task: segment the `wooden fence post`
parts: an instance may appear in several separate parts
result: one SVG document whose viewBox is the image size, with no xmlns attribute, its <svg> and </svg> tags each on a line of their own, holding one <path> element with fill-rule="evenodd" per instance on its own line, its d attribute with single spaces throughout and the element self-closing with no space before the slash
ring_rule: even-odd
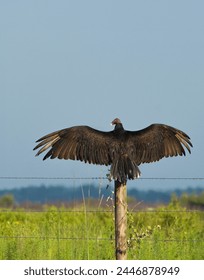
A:
<svg viewBox="0 0 204 280">
<path fill-rule="evenodd" d="M 119 181 L 115 181 L 115 232 L 115 246 L 116 260 L 126 260 L 127 258 L 127 238 L 126 234 L 127 230 L 127 190 L 126 183 L 122 185 Z"/>
</svg>

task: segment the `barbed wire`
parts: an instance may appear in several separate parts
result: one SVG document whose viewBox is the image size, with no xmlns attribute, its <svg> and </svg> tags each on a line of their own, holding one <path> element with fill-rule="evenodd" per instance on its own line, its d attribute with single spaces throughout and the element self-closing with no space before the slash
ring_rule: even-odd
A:
<svg viewBox="0 0 204 280">
<path fill-rule="evenodd" d="M 37 177 L 30 176 L 32 177 L 28 176 L 0 176 L 0 179 L 13 180 L 13 179 L 16 180 L 84 180 L 82 179 L 87 180 L 102 180 L 100 179 L 104 180 L 108 178 L 104 177 L 39 177 L 35 176 Z"/>
<path fill-rule="evenodd" d="M 97 210 L 73 210 L 69 209 L 65 210 L 60 210 L 59 208 L 56 210 L 41 210 L 23 209 L 25 210 L 19 209 L 0 209 L 0 213 L 59 213 L 57 214 L 64 213 L 97 213 L 112 213 L 114 212 L 114 208 L 113 210 L 105 210 L 101 209 Z M 138 210 L 134 209 L 128 212 L 131 214 L 132 213 L 204 213 L 204 211 L 195 209 L 195 210 L 190 209 L 180 210 L 159 210 L 152 209 L 148 210 L 142 209 Z"/>
<path fill-rule="evenodd" d="M 104 241 L 115 241 L 115 238 L 111 238 L 91 237 L 85 238 L 87 237 L 61 237 L 43 236 L 0 236 L 0 239 L 39 239 L 43 239 L 48 240 L 46 239 L 53 240 L 87 240 Z M 189 242 L 204 243 L 204 240 L 194 239 L 159 239 L 155 240 L 151 238 L 129 238 L 129 241 L 136 241 L 140 240 L 150 242 L 186 242 L 184 243 Z"/>
<path fill-rule="evenodd" d="M 106 177 L 51 177 L 45 176 L 47 177 L 29 176 L 0 176 L 0 179 L 4 180 L 108 180 L 108 178 Z M 204 177 L 145 177 L 143 178 L 139 178 L 136 180 L 204 180 Z"/>
</svg>

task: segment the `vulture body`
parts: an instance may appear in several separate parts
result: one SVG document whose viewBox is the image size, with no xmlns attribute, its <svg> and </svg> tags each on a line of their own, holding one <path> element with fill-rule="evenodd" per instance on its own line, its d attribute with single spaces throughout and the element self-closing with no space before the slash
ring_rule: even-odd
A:
<svg viewBox="0 0 204 280">
<path fill-rule="evenodd" d="M 36 141 L 40 143 L 33 150 L 39 149 L 36 155 L 37 156 L 49 148 L 43 159 L 52 158 L 67 159 L 84 161 L 86 163 L 102 165 L 111 165 L 110 174 L 111 179 L 117 180 L 122 183 L 125 183 L 127 179 L 134 179 L 140 177 L 140 171 L 138 167 L 141 163 L 148 163 L 158 161 L 164 157 L 180 156 L 185 155 L 185 147 L 190 154 L 191 150 L 192 144 L 188 135 L 182 131 L 170 126 L 162 124 L 153 124 L 141 130 L 135 131 L 128 131 L 124 129 L 120 120 L 117 118 L 112 121 L 112 124 L 116 126 L 113 131 L 105 132 L 94 129 L 88 126 L 76 126 L 56 131 L 45 136 Z"/>
</svg>

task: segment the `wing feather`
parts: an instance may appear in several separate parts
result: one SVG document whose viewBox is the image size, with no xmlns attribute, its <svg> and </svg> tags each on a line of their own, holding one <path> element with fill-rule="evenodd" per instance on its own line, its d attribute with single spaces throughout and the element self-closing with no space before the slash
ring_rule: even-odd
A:
<svg viewBox="0 0 204 280">
<path fill-rule="evenodd" d="M 114 136 L 112 131 L 108 132 L 99 131 L 87 126 L 77 126 L 69 128 L 63 129 L 49 134 L 42 137 L 35 142 L 39 142 L 34 149 L 35 150 L 40 148 L 36 155 L 40 155 L 44 151 L 48 150 L 43 159 L 51 158 L 52 159 L 56 158 L 63 159 L 81 160 L 89 163 L 98 164 L 102 164 L 109 165 L 112 161 L 112 157 L 110 151 L 110 147 Z"/>
<path fill-rule="evenodd" d="M 133 161 L 138 164 L 144 163 L 148 163 L 152 162 L 157 161 L 164 157 L 170 157 L 180 155 L 180 156 L 185 155 L 185 147 L 189 153 L 191 152 L 190 147 L 193 146 L 188 135 L 182 131 L 177 129 L 173 127 L 162 124 L 153 124 L 148 127 L 144 129 L 137 131 L 126 131 L 127 135 L 127 149 L 129 146 L 130 155 Z"/>
</svg>

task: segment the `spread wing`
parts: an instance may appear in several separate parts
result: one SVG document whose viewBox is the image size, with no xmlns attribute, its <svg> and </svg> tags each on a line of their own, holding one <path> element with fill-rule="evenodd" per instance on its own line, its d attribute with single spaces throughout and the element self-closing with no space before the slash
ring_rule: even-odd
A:
<svg viewBox="0 0 204 280">
<path fill-rule="evenodd" d="M 48 150 L 43 159 L 52 158 L 79 160 L 90 163 L 104 165 L 109 165 L 114 161 L 127 156 L 135 163 L 138 165 L 142 163 L 148 163 L 160 160 L 164 157 L 180 156 L 185 155 L 185 147 L 190 153 L 191 151 L 192 144 L 188 135 L 180 130 L 163 124 L 153 124 L 146 128 L 138 131 L 127 131 L 123 130 L 119 135 L 116 131 L 105 132 L 94 129 L 88 126 L 76 126 L 60 130 L 49 134 L 36 141 L 40 143 L 33 150 L 39 149 L 36 155 L 38 155 L 47 150 Z"/>
<path fill-rule="evenodd" d="M 192 147 L 192 144 L 188 135 L 182 131 L 172 127 L 166 125 L 160 124 L 152 124 L 146 128 L 138 131 L 127 131 L 127 140 L 126 144 L 128 148 L 128 153 L 132 160 L 138 164 L 144 163 L 148 163 L 160 160 L 164 157 L 170 157 L 180 155 L 180 156 L 185 155 L 185 148 L 191 153 L 190 147 Z"/>
<path fill-rule="evenodd" d="M 66 159 L 79 160 L 90 163 L 104 165 L 108 165 L 112 162 L 109 148 L 113 134 L 112 132 L 105 132 L 94 129 L 88 126 L 74 126 L 74 127 L 63 129 L 49 134 L 43 137 L 36 141 L 40 143 L 33 150 L 40 148 L 36 155 L 36 156 L 40 154 L 50 148 L 50 149 L 45 155 L 43 159 L 44 160 L 48 158 L 55 159 L 53 158 Z"/>
</svg>

